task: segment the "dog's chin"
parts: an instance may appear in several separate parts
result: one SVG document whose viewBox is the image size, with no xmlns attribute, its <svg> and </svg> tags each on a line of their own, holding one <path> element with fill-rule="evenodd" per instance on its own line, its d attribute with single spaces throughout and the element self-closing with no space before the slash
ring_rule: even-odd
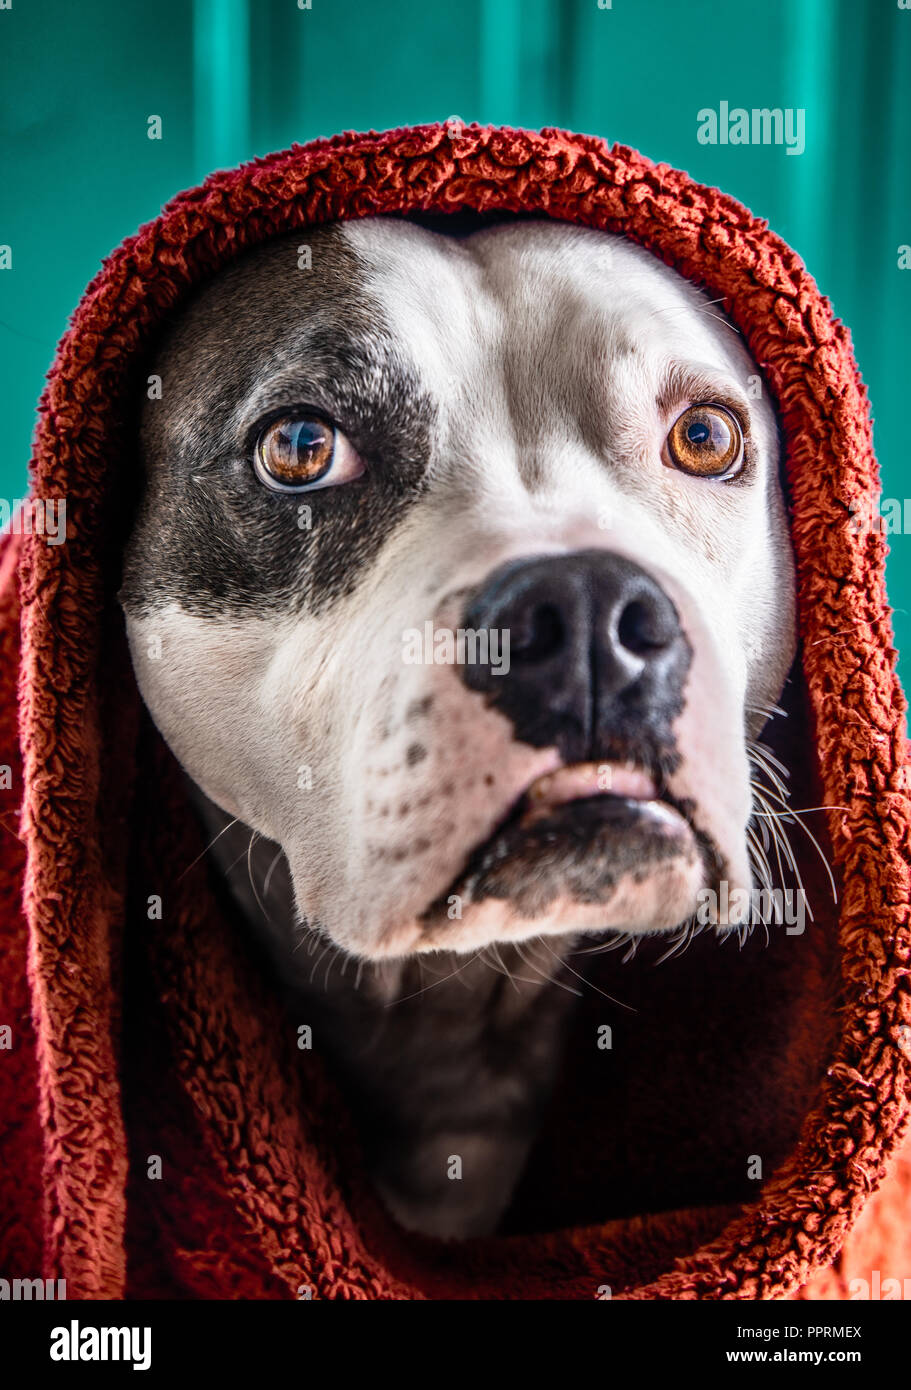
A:
<svg viewBox="0 0 911 1390">
<path fill-rule="evenodd" d="M 417 918 L 388 925 L 370 942 L 357 942 L 356 955 L 377 960 L 438 951 L 465 953 L 499 942 L 614 931 L 638 934 L 671 930 L 694 914 L 698 893 L 714 878 L 708 855 L 683 808 L 664 800 L 600 794 L 542 807 L 524 797 L 489 837 L 473 849 L 455 879 Z"/>
</svg>

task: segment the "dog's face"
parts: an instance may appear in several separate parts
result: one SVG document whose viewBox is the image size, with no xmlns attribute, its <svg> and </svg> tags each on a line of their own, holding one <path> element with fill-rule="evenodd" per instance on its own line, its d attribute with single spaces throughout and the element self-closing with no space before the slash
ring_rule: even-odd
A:
<svg viewBox="0 0 911 1390">
<path fill-rule="evenodd" d="M 300 915 L 356 956 L 377 958 L 582 930 L 674 928 L 693 913 L 699 888 L 751 886 L 746 834 L 751 805 L 746 741 L 780 691 L 794 652 L 793 570 L 780 488 L 777 425 L 756 363 L 707 298 L 651 256 L 617 237 L 555 223 L 517 221 L 450 238 L 397 219 L 369 219 L 284 238 L 259 249 L 213 280 L 178 318 L 153 367 L 163 388 L 144 408 L 141 442 L 147 489 L 126 556 L 123 600 L 137 681 L 156 724 L 192 778 L 217 805 L 285 849 Z"/>
</svg>

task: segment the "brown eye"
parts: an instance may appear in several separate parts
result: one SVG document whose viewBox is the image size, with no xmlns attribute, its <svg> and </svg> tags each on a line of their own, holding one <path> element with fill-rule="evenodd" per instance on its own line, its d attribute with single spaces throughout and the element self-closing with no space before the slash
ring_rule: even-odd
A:
<svg viewBox="0 0 911 1390">
<path fill-rule="evenodd" d="M 735 416 L 724 407 L 713 404 L 696 404 L 685 410 L 673 425 L 667 437 L 667 449 L 672 465 L 689 474 L 707 477 L 718 477 L 729 474 L 741 464 L 743 452 L 743 437 L 741 428 Z"/>
<path fill-rule="evenodd" d="M 364 464 L 346 436 L 329 423 L 318 417 L 285 417 L 273 422 L 262 431 L 256 443 L 254 458 L 255 470 L 261 481 L 274 490 L 297 491 L 335 485 L 352 480 L 364 471 Z"/>
</svg>

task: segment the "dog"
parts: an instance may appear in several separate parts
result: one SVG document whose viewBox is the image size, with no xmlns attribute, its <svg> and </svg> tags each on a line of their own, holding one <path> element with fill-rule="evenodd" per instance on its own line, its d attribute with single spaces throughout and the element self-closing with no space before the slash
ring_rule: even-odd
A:
<svg viewBox="0 0 911 1390">
<path fill-rule="evenodd" d="M 285 235 L 242 256 L 182 306 L 156 349 L 161 399 L 143 400 L 139 443 L 145 482 L 125 554 L 120 595 L 135 674 L 150 715 L 185 771 L 210 843 L 211 860 L 251 933 L 267 945 L 282 989 L 302 1005 L 353 1106 L 376 1189 L 402 1227 L 457 1239 L 496 1231 L 530 1152 L 553 1081 L 573 996 L 563 985 L 574 947 L 594 934 L 670 932 L 692 917 L 699 892 L 724 886 L 752 889 L 750 747 L 781 691 L 796 650 L 794 572 L 780 473 L 780 432 L 760 367 L 717 304 L 650 253 L 617 235 L 528 217 L 448 231 L 427 221 L 381 216 Z"/>
</svg>

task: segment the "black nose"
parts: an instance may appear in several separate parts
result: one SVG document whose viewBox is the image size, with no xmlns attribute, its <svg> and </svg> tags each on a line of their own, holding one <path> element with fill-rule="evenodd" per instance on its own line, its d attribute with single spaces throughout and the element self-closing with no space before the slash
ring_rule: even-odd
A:
<svg viewBox="0 0 911 1390">
<path fill-rule="evenodd" d="M 463 621 L 468 630 L 497 629 L 502 650 L 508 633 L 509 664 L 498 673 L 495 664 L 464 664 L 463 679 L 512 721 L 517 739 L 538 747 L 556 745 L 566 762 L 617 756 L 617 748 L 666 747 L 671 741 L 671 723 L 682 707 L 684 683 L 692 655 L 674 604 L 656 581 L 637 564 L 612 552 L 594 550 L 509 563 L 490 575 L 468 605 Z"/>
</svg>

